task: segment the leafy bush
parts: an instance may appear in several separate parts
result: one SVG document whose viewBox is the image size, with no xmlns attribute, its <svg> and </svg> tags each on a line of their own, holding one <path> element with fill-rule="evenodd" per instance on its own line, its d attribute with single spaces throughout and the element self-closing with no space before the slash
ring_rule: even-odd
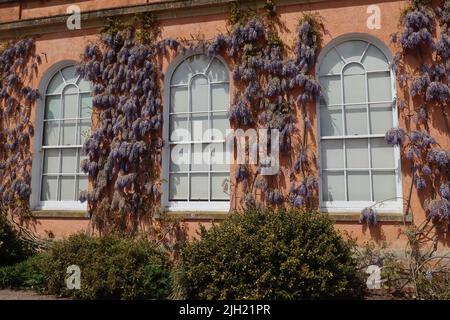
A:
<svg viewBox="0 0 450 320">
<path fill-rule="evenodd" d="M 6 217 L 0 213 L 0 266 L 4 266 L 9 265 L 16 263 L 25 259 L 32 254 L 32 248 L 25 242 L 20 238 L 17 231 L 13 227 Z"/>
<path fill-rule="evenodd" d="M 38 291 L 42 291 L 44 287 L 44 277 L 39 267 L 39 263 L 42 258 L 44 254 L 39 254 L 31 257 L 25 260 L 14 265 L 6 266 L 0 268 L 0 288 L 26 288 L 33 289 Z"/>
<path fill-rule="evenodd" d="M 214 226 L 208 231 L 202 226 L 200 233 L 201 239 L 186 245 L 182 252 L 182 258 L 175 274 L 177 292 L 182 291 L 185 298 L 197 299 L 318 299 L 355 297 L 359 293 L 360 283 L 357 273 L 355 261 L 352 259 L 351 244 L 343 239 L 334 229 L 330 221 L 321 214 L 313 212 L 303 213 L 298 211 L 281 209 L 275 211 L 267 210 L 250 209 L 242 214 L 235 213 L 218 226 Z"/>
<path fill-rule="evenodd" d="M 43 273 L 45 278 L 47 293 L 84 299 L 159 299 L 167 297 L 170 291 L 170 272 L 169 265 L 166 255 L 153 243 L 144 239 L 134 239 L 126 238 L 115 235 L 100 237 L 91 237 L 81 234 L 75 234 L 64 240 L 55 242 L 48 251 L 39 266 Z M 81 273 L 81 290 L 69 290 L 66 285 L 67 267 L 72 265 L 80 266 Z"/>
</svg>

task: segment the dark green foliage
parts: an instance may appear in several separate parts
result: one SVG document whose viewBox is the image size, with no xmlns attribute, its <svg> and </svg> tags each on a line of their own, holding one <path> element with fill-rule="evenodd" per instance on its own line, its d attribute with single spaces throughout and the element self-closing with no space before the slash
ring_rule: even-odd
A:
<svg viewBox="0 0 450 320">
<path fill-rule="evenodd" d="M 16 263 L 25 259 L 32 253 L 32 249 L 27 243 L 20 239 L 17 231 L 13 228 L 11 224 L 3 214 L 0 214 L 0 266 L 10 265 Z"/>
<path fill-rule="evenodd" d="M 31 257 L 27 259 L 14 265 L 1 267 L 0 270 L 0 288 L 27 288 L 42 291 L 44 287 L 44 277 L 39 267 L 39 262 L 44 258 L 44 254 L 39 254 Z"/>
<path fill-rule="evenodd" d="M 164 253 L 151 242 L 144 239 L 134 239 L 126 238 L 115 235 L 100 237 L 91 237 L 81 234 L 71 236 L 65 240 L 56 242 L 48 251 L 40 266 L 46 281 L 48 293 L 64 296 L 70 296 L 83 299 L 162 299 L 167 297 L 170 291 L 170 282 L 169 278 L 170 272 L 168 261 Z M 81 270 L 81 290 L 68 290 L 66 286 L 67 269 L 70 265 L 78 265 Z"/>
<path fill-rule="evenodd" d="M 243 214 L 235 213 L 218 226 L 214 226 L 208 231 L 201 229 L 201 240 L 190 243 L 182 251 L 182 260 L 176 271 L 176 286 L 178 293 L 182 287 L 185 297 L 193 299 L 314 299 L 347 298 L 355 297 L 359 291 L 360 286 L 354 261 L 351 255 L 351 245 L 334 230 L 330 221 L 319 213 L 280 209 L 276 211 L 249 209 Z"/>
</svg>

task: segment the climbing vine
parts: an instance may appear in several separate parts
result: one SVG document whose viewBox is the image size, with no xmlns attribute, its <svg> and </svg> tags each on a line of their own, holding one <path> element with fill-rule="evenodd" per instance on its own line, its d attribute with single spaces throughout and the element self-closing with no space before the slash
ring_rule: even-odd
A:
<svg viewBox="0 0 450 320">
<path fill-rule="evenodd" d="M 32 157 L 30 143 L 34 133 L 34 128 L 30 121 L 32 106 L 40 93 L 32 87 L 32 80 L 36 76 L 38 66 L 41 62 L 40 56 L 36 53 L 34 40 L 32 38 L 6 42 L 0 49 L 0 213 L 22 222 L 30 217 L 29 204 L 29 197 L 31 193 L 31 173 Z"/>
</svg>

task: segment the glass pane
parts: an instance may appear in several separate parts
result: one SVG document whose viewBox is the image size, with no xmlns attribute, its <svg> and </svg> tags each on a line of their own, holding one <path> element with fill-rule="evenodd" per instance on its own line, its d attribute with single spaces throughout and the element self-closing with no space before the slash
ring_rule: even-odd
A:
<svg viewBox="0 0 450 320">
<path fill-rule="evenodd" d="M 374 73 L 368 74 L 369 99 L 370 102 L 387 101 L 392 101 L 391 87 L 391 83 L 390 72 L 385 73 Z"/>
<path fill-rule="evenodd" d="M 322 182 L 322 191 L 323 201 L 345 201 L 344 173 L 342 172 L 322 172 L 323 179 Z"/>
<path fill-rule="evenodd" d="M 171 88 L 171 95 L 170 112 L 176 113 L 179 112 L 185 112 L 189 111 L 188 106 L 188 92 L 187 87 L 178 87 L 176 88 Z"/>
<path fill-rule="evenodd" d="M 170 174 L 169 183 L 169 199 L 174 200 L 187 200 L 188 185 L 188 181 L 187 174 Z"/>
<path fill-rule="evenodd" d="M 75 145 L 76 143 L 76 121 L 74 120 L 67 120 L 61 122 L 62 143 L 62 145 Z"/>
<path fill-rule="evenodd" d="M 226 147 L 224 143 L 215 143 L 209 145 L 209 150 L 211 154 L 211 170 L 214 171 L 229 171 L 229 162 L 230 162 L 229 158 L 231 155 L 226 153 Z"/>
<path fill-rule="evenodd" d="M 186 144 L 181 144 L 183 145 L 172 145 L 171 147 L 170 160 L 170 171 L 173 172 L 184 171 L 188 171 L 189 169 L 189 150 L 190 146 Z"/>
<path fill-rule="evenodd" d="M 171 79 L 171 84 L 173 85 L 188 84 L 190 77 L 192 77 L 192 73 L 189 68 L 187 63 L 189 62 L 185 61 L 179 65 L 173 75 Z"/>
<path fill-rule="evenodd" d="M 211 139 L 220 140 L 225 140 L 226 136 L 226 130 L 230 128 L 229 120 L 226 114 L 213 114 L 211 115 L 212 119 L 212 124 Z"/>
<path fill-rule="evenodd" d="M 63 104 L 63 118 L 77 118 L 79 117 L 78 98 L 78 94 L 64 94 L 63 97 L 64 97 Z"/>
<path fill-rule="evenodd" d="M 204 173 L 206 174 L 191 174 L 190 189 L 191 194 L 190 199 L 191 200 L 208 200 L 208 174 Z"/>
<path fill-rule="evenodd" d="M 335 50 L 331 50 L 325 57 L 322 62 L 320 68 L 319 74 L 321 75 L 330 74 L 339 74 L 341 71 L 344 64 L 343 64 L 342 60 L 339 56 Z"/>
<path fill-rule="evenodd" d="M 367 43 L 363 41 L 347 41 L 337 46 L 336 48 L 338 51 L 344 58 L 347 62 L 355 61 L 359 61 L 363 53 L 367 46 Z"/>
<path fill-rule="evenodd" d="M 229 85 L 227 84 L 218 84 L 214 85 L 211 85 L 211 98 L 212 104 L 211 109 L 214 110 L 228 110 L 229 108 Z"/>
<path fill-rule="evenodd" d="M 170 141 L 187 141 L 190 139 L 188 129 L 188 121 L 186 116 L 182 115 L 171 115 L 170 118 Z"/>
<path fill-rule="evenodd" d="M 62 152 L 61 157 L 62 155 L 61 163 L 62 163 L 61 167 L 62 173 L 76 173 L 77 171 L 78 164 L 77 153 L 77 149 L 62 149 L 61 152 Z"/>
<path fill-rule="evenodd" d="M 193 112 L 204 111 L 209 111 L 209 105 L 208 96 L 209 87 L 207 79 L 203 77 L 197 77 L 192 81 L 191 90 L 191 100 L 192 104 L 191 106 Z"/>
<path fill-rule="evenodd" d="M 389 65 L 386 58 L 382 52 L 377 48 L 372 45 L 370 45 L 362 61 L 362 62 L 364 66 L 367 71 L 380 70 L 387 70 L 389 69 Z"/>
<path fill-rule="evenodd" d="M 336 141 L 330 140 L 322 141 L 322 159 L 321 163 L 323 168 L 344 168 L 343 153 L 343 146 L 342 141 L 338 140 Z"/>
<path fill-rule="evenodd" d="M 207 139 L 207 131 L 209 128 L 208 119 L 208 115 L 206 114 L 194 114 L 191 116 L 192 140 L 195 141 L 202 141 Z M 203 138 L 205 137 L 206 139 Z"/>
<path fill-rule="evenodd" d="M 322 77 L 321 76 L 320 81 L 326 102 L 327 105 L 340 104 L 342 103 L 341 82 L 340 76 L 328 76 L 326 77 Z"/>
<path fill-rule="evenodd" d="M 61 102 L 61 98 L 60 94 L 55 96 L 47 96 L 46 98 L 45 119 L 58 119 L 60 116 Z"/>
<path fill-rule="evenodd" d="M 90 136 L 91 132 L 91 121 L 89 120 L 80 120 L 79 123 L 79 135 L 78 139 L 77 144 L 83 144 L 88 137 Z"/>
<path fill-rule="evenodd" d="M 365 75 L 361 74 L 351 74 L 347 75 L 344 75 L 344 79 L 343 83 L 344 89 L 344 99 L 345 103 L 361 103 L 366 101 L 366 96 Z"/>
<path fill-rule="evenodd" d="M 343 134 L 342 127 L 342 115 L 341 106 L 335 107 L 320 107 L 320 124 L 321 136 L 340 136 Z"/>
<path fill-rule="evenodd" d="M 205 72 L 211 58 L 205 55 L 201 54 L 197 55 L 195 55 L 188 58 L 189 63 L 192 70 L 193 70 L 194 74 L 203 73 Z"/>
<path fill-rule="evenodd" d="M 44 145 L 48 146 L 53 145 L 58 145 L 59 143 L 59 138 L 58 134 L 59 130 L 59 122 L 57 121 L 46 121 L 44 125 Z"/>
<path fill-rule="evenodd" d="M 78 84 L 80 92 L 90 92 L 91 90 L 91 84 L 90 82 L 83 79 L 79 79 L 79 80 Z"/>
<path fill-rule="evenodd" d="M 353 140 L 346 140 L 346 158 L 347 168 L 369 168 L 368 153 L 367 139 L 355 139 Z"/>
<path fill-rule="evenodd" d="M 61 71 L 62 74 L 66 82 L 71 83 L 75 83 L 78 77 L 76 75 L 76 70 L 74 66 L 68 66 L 70 67 L 63 68 Z"/>
<path fill-rule="evenodd" d="M 369 106 L 370 108 L 370 114 L 371 134 L 385 134 L 389 129 L 393 127 L 393 122 L 392 109 L 391 104 L 373 104 Z"/>
<path fill-rule="evenodd" d="M 61 176 L 63 177 L 60 177 L 61 181 L 60 182 L 60 200 L 63 201 L 75 201 L 75 177 Z"/>
<path fill-rule="evenodd" d="M 79 198 L 79 192 L 82 191 L 87 191 L 88 189 L 88 177 L 86 176 L 78 176 L 78 188 L 76 196 L 76 200 L 80 199 Z"/>
<path fill-rule="evenodd" d="M 368 133 L 367 122 L 367 110 L 365 105 L 353 105 L 345 107 L 345 115 L 346 135 L 355 135 L 366 134 Z"/>
<path fill-rule="evenodd" d="M 47 88 L 47 94 L 56 94 L 56 93 L 60 94 L 62 91 L 65 85 L 65 84 L 61 75 L 59 72 L 57 72 L 50 82 Z"/>
<path fill-rule="evenodd" d="M 209 68 L 208 73 L 208 74 L 210 81 L 215 82 L 224 81 L 228 81 L 228 73 L 225 66 L 224 67 L 223 63 L 216 58 L 214 58 Z"/>
<path fill-rule="evenodd" d="M 229 181 L 229 173 L 212 173 L 211 176 L 211 200 L 229 200 L 229 195 L 230 189 L 229 191 L 230 186 Z"/>
<path fill-rule="evenodd" d="M 209 171 L 209 164 L 208 166 L 209 158 L 209 149 L 208 144 L 200 144 L 196 143 L 198 144 L 193 144 L 191 148 L 191 171 Z"/>
<path fill-rule="evenodd" d="M 387 144 L 384 138 L 378 138 L 374 139 L 371 139 L 371 148 L 372 168 L 395 168 L 394 159 L 394 147 Z"/>
<path fill-rule="evenodd" d="M 57 199 L 57 177 L 43 176 L 42 178 L 41 199 L 43 201 L 56 201 Z"/>
<path fill-rule="evenodd" d="M 384 200 L 395 201 L 396 193 L 396 188 L 395 175 L 394 171 L 384 171 L 382 172 L 373 172 L 373 185 L 374 201 L 382 201 Z"/>
<path fill-rule="evenodd" d="M 59 154 L 60 150 L 50 149 L 45 149 L 44 154 L 43 173 L 59 173 Z"/>
<path fill-rule="evenodd" d="M 348 172 L 347 177 L 348 199 L 350 201 L 370 201 L 370 187 L 369 172 Z"/>
<path fill-rule="evenodd" d="M 81 112 L 81 114 L 80 112 L 82 118 L 90 118 L 92 114 L 92 98 L 89 93 L 83 93 L 85 94 L 80 94 Z"/>
</svg>

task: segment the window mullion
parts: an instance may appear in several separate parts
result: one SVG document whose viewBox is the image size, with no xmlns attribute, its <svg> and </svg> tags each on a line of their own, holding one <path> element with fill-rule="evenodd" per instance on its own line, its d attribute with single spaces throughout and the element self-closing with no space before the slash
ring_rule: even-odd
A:
<svg viewBox="0 0 450 320">
<path fill-rule="evenodd" d="M 212 140 L 211 133 L 211 132 L 212 124 L 211 114 L 212 110 L 212 104 L 211 102 L 212 98 L 211 89 L 212 91 L 211 85 L 209 82 L 209 78 L 207 78 L 208 84 L 208 129 L 209 135 L 208 140 Z M 211 163 L 211 156 L 212 148 L 210 143 L 208 149 L 208 160 L 209 158 L 208 167 L 208 200 L 210 203 L 211 199 L 211 172 L 212 168 Z M 213 59 L 214 58 L 212 58 L 206 70 L 208 70 L 209 67 Z M 203 159 L 203 154 L 202 157 Z"/>
<path fill-rule="evenodd" d="M 343 73 L 344 67 L 341 71 L 340 77 L 341 83 L 341 104 L 342 102 L 341 109 L 342 129 L 344 136 L 342 140 L 343 151 L 344 181 L 344 187 L 345 201 L 348 201 L 347 179 L 347 175 L 346 156 L 346 141 L 345 137 L 347 130 L 346 132 L 345 111 L 344 90 L 344 82 Z M 339 54 L 337 50 L 335 51 Z"/>
<path fill-rule="evenodd" d="M 367 150 L 368 154 L 369 170 L 369 183 L 370 197 L 370 201 L 373 201 L 374 197 L 373 192 L 373 179 L 372 174 L 371 145 L 371 140 L 370 136 L 371 134 L 370 117 L 369 96 L 368 92 L 369 90 L 369 86 L 367 73 L 365 73 L 365 85 L 366 89 L 365 93 L 366 99 L 366 111 L 367 131 L 369 136 L 367 140 Z"/>
</svg>

